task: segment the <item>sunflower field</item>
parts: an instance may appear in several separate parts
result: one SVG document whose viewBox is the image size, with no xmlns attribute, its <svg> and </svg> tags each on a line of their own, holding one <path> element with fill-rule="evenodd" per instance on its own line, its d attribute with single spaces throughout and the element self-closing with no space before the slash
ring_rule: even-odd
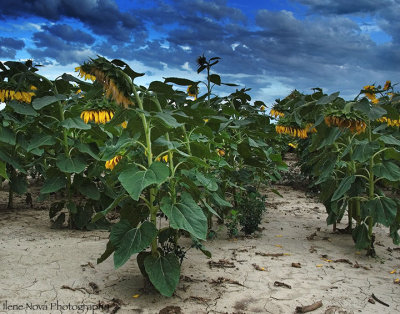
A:
<svg viewBox="0 0 400 314">
<path fill-rule="evenodd" d="M 141 272 L 162 295 L 172 296 L 179 282 L 182 263 L 190 248 L 199 249 L 208 258 L 212 253 L 207 248 L 207 240 L 215 235 L 217 225 L 225 224 L 231 237 L 240 233 L 251 234 L 256 231 L 266 207 L 262 189 L 279 194 L 272 186 L 288 168 L 282 158 L 289 148 L 296 150 L 303 174 L 312 180 L 311 188 L 317 192 L 327 211 L 327 223 L 334 226 L 347 214 L 349 224 L 343 232 L 351 234 L 358 249 L 364 249 L 368 255 L 375 256 L 373 227 L 377 224 L 388 226 L 394 243 L 400 244 L 400 202 L 398 196 L 400 177 L 400 95 L 389 80 L 383 86 L 367 85 L 351 102 L 340 98 L 338 93 L 327 95 L 317 87 L 310 96 L 294 91 L 282 100 L 277 100 L 268 113 L 265 102 L 250 99 L 249 90 L 224 81 L 212 71 L 221 58 L 200 56 L 197 61 L 199 73 L 207 73 L 205 82 L 175 77 L 168 77 L 145 86 L 136 85 L 135 80 L 142 75 L 120 60 L 108 60 L 102 57 L 89 60 L 75 69 L 77 75 L 63 74 L 53 80 L 43 77 L 33 64 L 9 61 L 0 64 L 0 101 L 7 105 L 0 112 L 0 178 L 9 181 L 8 207 L 12 208 L 15 194 L 25 194 L 28 190 L 28 178 L 35 177 L 42 182 L 38 201 L 48 200 L 56 193 L 61 196 L 49 207 L 49 217 L 53 227 L 89 230 L 100 228 L 109 230 L 109 239 L 103 253 L 99 252 L 98 264 L 112 256 L 116 270 L 134 257 Z M 225 97 L 215 95 L 217 85 L 235 90 Z M 108 218 L 113 214 L 118 214 L 118 221 L 112 224 Z"/>
</svg>

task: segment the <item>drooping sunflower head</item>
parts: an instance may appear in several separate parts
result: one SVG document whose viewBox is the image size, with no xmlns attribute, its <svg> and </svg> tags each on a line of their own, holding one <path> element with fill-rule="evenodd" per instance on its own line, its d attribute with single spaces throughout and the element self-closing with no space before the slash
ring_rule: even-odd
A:
<svg viewBox="0 0 400 314">
<path fill-rule="evenodd" d="M 353 111 L 347 111 L 340 109 L 334 109 L 330 108 L 326 110 L 324 120 L 326 125 L 330 127 L 337 127 L 341 129 L 348 129 L 351 133 L 355 133 L 360 134 L 366 131 L 367 123 L 367 118 L 361 113 L 357 111 L 351 110 Z"/>
<path fill-rule="evenodd" d="M 110 160 L 106 161 L 105 166 L 106 170 L 107 169 L 113 170 L 115 166 L 119 163 L 122 158 L 122 156 L 120 155 L 118 155 L 116 156 Z"/>
<path fill-rule="evenodd" d="M 100 57 L 96 59 L 92 59 L 88 62 L 77 68 L 80 73 L 83 72 L 94 77 L 98 83 L 100 83 L 103 87 L 106 97 L 110 98 L 115 101 L 118 105 L 122 105 L 126 108 L 129 106 L 134 104 L 131 96 L 133 89 L 132 77 L 137 77 L 144 74 L 137 73 L 130 69 L 128 65 L 119 60 L 108 61 L 107 59 Z M 124 70 L 120 67 L 124 65 Z M 124 71 L 129 68 L 126 74 L 125 72 Z"/>
<path fill-rule="evenodd" d="M 32 85 L 26 86 L 26 84 L 22 84 L 22 85 L 16 83 L 8 82 L 0 82 L 0 102 L 6 102 L 15 100 L 15 101 L 27 103 L 31 103 L 37 89 L 36 87 Z"/>
<path fill-rule="evenodd" d="M 384 88 L 383 86 L 383 90 L 387 91 L 391 86 L 391 81 L 389 80 L 388 79 L 385 83 Z"/>
<path fill-rule="evenodd" d="M 197 85 L 189 85 L 187 89 L 187 94 L 190 96 L 195 98 L 196 101 L 197 97 L 197 96 L 199 92 L 199 89 Z"/>
</svg>

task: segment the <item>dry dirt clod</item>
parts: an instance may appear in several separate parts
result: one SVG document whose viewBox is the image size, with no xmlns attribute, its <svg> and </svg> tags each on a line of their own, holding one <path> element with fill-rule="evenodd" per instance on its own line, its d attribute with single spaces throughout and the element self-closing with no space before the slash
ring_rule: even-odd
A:
<svg viewBox="0 0 400 314">
<path fill-rule="evenodd" d="M 178 306 L 167 306 L 159 311 L 159 314 L 183 314 L 182 309 Z"/>
<path fill-rule="evenodd" d="M 293 262 L 291 265 L 292 267 L 297 268 L 301 268 L 301 263 L 299 263 Z"/>
</svg>

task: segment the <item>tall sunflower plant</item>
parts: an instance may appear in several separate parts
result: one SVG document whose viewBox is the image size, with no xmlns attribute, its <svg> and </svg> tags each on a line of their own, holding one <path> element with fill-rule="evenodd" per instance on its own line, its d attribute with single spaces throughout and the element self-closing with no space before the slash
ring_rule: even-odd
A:
<svg viewBox="0 0 400 314">
<path fill-rule="evenodd" d="M 343 217 L 347 210 L 348 225 L 345 231 L 351 233 L 357 249 L 366 249 L 368 255 L 375 255 L 373 227 L 379 223 L 390 228 L 390 235 L 394 243 L 399 244 L 399 199 L 391 193 L 387 193 L 387 188 L 397 186 L 400 179 L 399 154 L 400 139 L 397 124 L 399 117 L 399 94 L 394 92 L 390 82 L 386 82 L 383 88 L 370 85 L 365 87 L 353 101 L 346 101 L 339 97 L 337 93 L 330 95 L 325 95 L 316 102 L 307 102 L 298 107 L 297 114 L 310 118 L 310 112 L 315 118 L 315 126 L 317 131 L 313 136 L 307 146 L 303 147 L 303 168 L 314 177 L 314 185 L 320 189 L 320 196 L 326 207 L 328 214 L 327 223 L 336 225 Z"/>
<path fill-rule="evenodd" d="M 209 144 L 213 135 L 198 131 L 204 126 L 203 118 L 199 119 L 200 112 L 206 112 L 198 106 L 198 100 L 187 99 L 187 92 L 172 89 L 171 82 L 184 82 L 177 78 L 153 82 L 147 87 L 136 85 L 133 80 L 141 74 L 135 72 L 126 64 L 119 60 L 108 61 L 104 58 L 96 58 L 80 66 L 83 75 L 94 75 L 102 86 L 105 97 L 121 107 L 109 123 L 116 124 L 126 121 L 126 126 L 119 136 L 108 137 L 98 156 L 104 163 L 107 183 L 114 193 L 114 200 L 106 209 L 94 215 L 92 222 L 98 221 L 114 210 L 118 210 L 121 218 L 111 229 L 109 241 L 105 251 L 98 260 L 99 264 L 112 255 L 115 268 L 122 267 L 134 254 L 142 273 L 160 293 L 166 296 L 172 295 L 179 281 L 182 263 L 187 251 L 192 248 L 200 249 L 209 258 L 212 254 L 203 247 L 202 241 L 206 240 L 208 230 L 207 215 L 216 213 L 208 200 L 212 199 L 229 206 L 219 191 L 218 182 L 208 171 L 210 159 L 218 159 L 219 155 L 211 150 Z M 193 81 L 185 80 L 184 84 L 195 85 Z M 92 110 L 85 106 L 86 111 Z"/>
</svg>

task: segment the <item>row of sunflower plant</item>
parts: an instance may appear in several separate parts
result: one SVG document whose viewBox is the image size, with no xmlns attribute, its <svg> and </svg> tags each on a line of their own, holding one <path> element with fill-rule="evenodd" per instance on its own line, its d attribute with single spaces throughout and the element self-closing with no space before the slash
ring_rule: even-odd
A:
<svg viewBox="0 0 400 314">
<path fill-rule="evenodd" d="M 400 174 L 400 135 L 399 131 L 400 111 L 400 95 L 396 91 L 389 80 L 382 86 L 368 85 L 363 88 L 354 100 L 346 101 L 337 94 L 325 95 L 321 89 L 315 89 L 313 95 L 304 95 L 296 91 L 274 105 L 273 112 L 280 116 L 276 127 L 278 132 L 303 138 L 297 142 L 303 172 L 312 178 L 314 187 L 318 190 L 320 197 L 326 208 L 328 214 L 327 223 L 336 226 L 347 212 L 348 226 L 344 231 L 352 234 L 357 249 L 366 249 L 368 255 L 375 255 L 373 227 L 378 223 L 390 228 L 390 235 L 394 243 L 399 244 L 400 212 L 399 190 Z M 306 131 L 306 137 L 300 130 Z"/>
<path fill-rule="evenodd" d="M 233 205 L 240 203 L 244 217 L 251 217 L 251 209 L 261 185 L 279 179 L 279 171 L 286 167 L 277 148 L 274 128 L 265 112 L 265 105 L 258 101 L 252 103 L 247 89 L 239 89 L 225 97 L 216 97 L 214 89 L 219 86 L 238 87 L 234 84 L 222 83 L 219 75 L 210 72 L 221 59 L 217 57 L 208 59 L 201 55 L 198 60 L 198 73 L 206 71 L 205 82 L 172 77 L 150 83 L 147 87 L 135 84 L 135 79 L 143 74 L 137 73 L 121 60 L 92 59 L 75 69 L 80 78 L 65 73 L 52 81 L 37 73 L 39 69 L 31 63 L 7 62 L 0 64 L 0 94 L 7 107 L 0 112 L 2 119 L 0 127 L 0 176 L 10 180 L 10 208 L 13 193 L 25 193 L 28 189 L 27 176 L 38 176 L 43 182 L 38 199 L 51 198 L 50 217 L 56 226 L 66 224 L 74 228 L 88 229 L 104 226 L 110 213 L 116 211 L 121 219 L 110 228 L 110 237 L 105 251 L 98 260 L 99 264 L 113 254 L 114 268 L 120 268 L 135 254 L 140 271 L 163 295 L 171 296 L 179 281 L 181 265 L 187 251 L 194 246 L 210 257 L 202 242 L 213 233 L 213 216 L 217 217 L 220 222 L 231 218 Z M 246 233 L 255 232 L 261 219 L 258 211 L 258 218 L 249 225 L 243 217 L 241 226 Z M 55 192 L 62 195 L 55 200 Z M 246 199 L 252 202 L 246 207 Z"/>
</svg>

